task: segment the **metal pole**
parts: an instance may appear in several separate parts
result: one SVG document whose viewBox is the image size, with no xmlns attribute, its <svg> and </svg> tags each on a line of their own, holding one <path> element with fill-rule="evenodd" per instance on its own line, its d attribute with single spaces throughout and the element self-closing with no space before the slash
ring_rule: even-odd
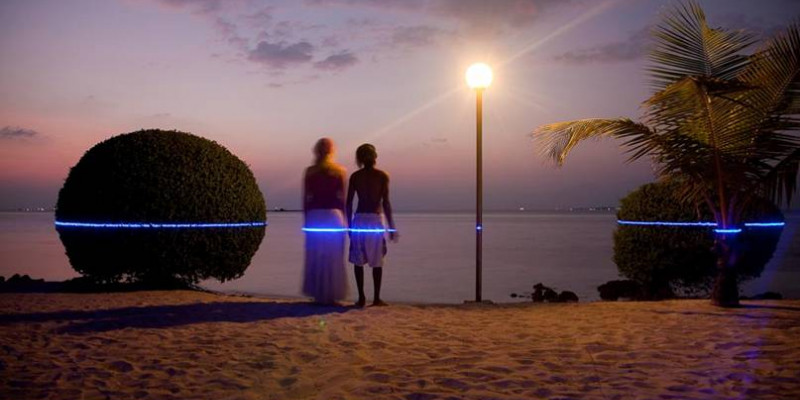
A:
<svg viewBox="0 0 800 400">
<path fill-rule="evenodd" d="M 477 89 L 476 94 L 476 121 L 477 135 L 476 139 L 477 149 L 477 157 L 476 180 L 477 184 L 476 193 L 476 298 L 476 302 L 482 302 L 482 207 L 482 93 L 483 89 Z"/>
</svg>

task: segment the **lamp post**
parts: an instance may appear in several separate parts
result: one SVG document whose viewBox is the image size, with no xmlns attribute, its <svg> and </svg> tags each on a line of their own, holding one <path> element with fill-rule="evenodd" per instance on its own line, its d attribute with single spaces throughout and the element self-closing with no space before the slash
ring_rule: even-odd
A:
<svg viewBox="0 0 800 400">
<path fill-rule="evenodd" d="M 466 72 L 466 79 L 468 86 L 476 91 L 476 157 L 477 161 L 476 166 L 476 287 L 475 302 L 482 303 L 482 98 L 483 92 L 490 84 L 492 80 L 492 71 L 490 67 L 483 63 L 477 63 L 470 66 Z"/>
</svg>

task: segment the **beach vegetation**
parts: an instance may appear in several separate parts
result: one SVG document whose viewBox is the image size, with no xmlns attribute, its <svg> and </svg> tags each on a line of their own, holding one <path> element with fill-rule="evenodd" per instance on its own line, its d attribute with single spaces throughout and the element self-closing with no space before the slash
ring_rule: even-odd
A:
<svg viewBox="0 0 800 400">
<path fill-rule="evenodd" d="M 743 225 L 746 210 L 757 199 L 767 199 L 777 204 L 789 204 L 796 189 L 800 159 L 800 139 L 797 134 L 800 127 L 800 24 L 794 22 L 759 45 L 757 36 L 744 30 L 733 30 L 710 26 L 701 7 L 695 1 L 687 1 L 667 11 L 652 32 L 649 73 L 653 95 L 642 103 L 643 115 L 639 121 L 623 118 L 594 118 L 554 123 L 538 127 L 533 133 L 534 137 L 543 140 L 543 153 L 560 165 L 577 144 L 588 139 L 611 137 L 620 139 L 633 161 L 648 156 L 654 163 L 658 179 L 674 179 L 680 183 L 675 192 L 680 201 L 707 208 L 718 226 L 713 243 L 716 271 L 711 297 L 714 304 L 727 307 L 738 306 L 738 277 L 742 248 L 737 232 Z"/>
<path fill-rule="evenodd" d="M 614 233 L 614 260 L 620 275 L 636 283 L 639 288 L 635 298 L 653 300 L 673 297 L 677 295 L 694 297 L 708 295 L 711 291 L 716 274 L 716 255 L 713 248 L 714 240 L 713 229 L 706 226 L 643 226 L 619 225 Z M 714 221 L 714 216 L 710 209 L 702 203 L 697 206 L 681 201 L 678 195 L 682 184 L 678 182 L 665 181 L 642 185 L 621 200 L 617 216 L 619 220 L 638 221 L 660 221 L 683 222 Z M 745 227 L 738 237 L 740 259 L 736 262 L 738 284 L 760 276 L 775 250 L 782 230 L 776 227 Z M 784 221 L 783 213 L 773 204 L 765 199 L 755 199 L 743 214 L 743 222 L 766 221 Z"/>
<path fill-rule="evenodd" d="M 59 194 L 55 220 L 104 224 L 108 223 L 167 224 L 262 222 L 266 220 L 266 204 L 252 173 L 247 165 L 224 147 L 212 141 L 184 132 L 156 130 L 144 130 L 112 137 L 90 148 L 71 170 Z M 72 267 L 82 275 L 102 283 L 126 281 L 159 283 L 180 282 L 193 284 L 205 279 L 230 280 L 242 276 L 264 236 L 264 227 L 186 229 L 182 228 L 145 229 L 101 228 L 59 226 L 58 231 Z"/>
</svg>

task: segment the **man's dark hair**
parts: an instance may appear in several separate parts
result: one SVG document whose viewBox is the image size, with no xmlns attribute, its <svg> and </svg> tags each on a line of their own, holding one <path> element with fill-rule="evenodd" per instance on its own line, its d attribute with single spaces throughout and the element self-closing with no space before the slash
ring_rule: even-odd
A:
<svg viewBox="0 0 800 400">
<path fill-rule="evenodd" d="M 356 155 L 356 160 L 359 167 L 365 167 L 363 166 L 372 167 L 375 165 L 377 157 L 377 153 L 376 149 L 373 145 L 369 144 L 363 144 L 357 148 Z"/>
</svg>

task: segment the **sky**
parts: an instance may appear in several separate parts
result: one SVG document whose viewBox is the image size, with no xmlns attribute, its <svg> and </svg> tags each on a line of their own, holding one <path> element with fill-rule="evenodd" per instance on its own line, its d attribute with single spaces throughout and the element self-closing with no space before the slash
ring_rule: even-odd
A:
<svg viewBox="0 0 800 400">
<path fill-rule="evenodd" d="M 494 68 L 494 81 L 484 94 L 483 157 L 485 210 L 544 209 L 614 205 L 631 190 L 654 179 L 649 160 L 630 163 L 618 144 L 611 139 L 584 143 L 558 168 L 542 156 L 530 133 L 541 124 L 590 117 L 640 117 L 640 104 L 650 95 L 645 71 L 649 29 L 659 22 L 659 14 L 676 5 L 676 1 L 648 0 L 91 0 L 0 0 L 0 209 L 53 206 L 65 177 L 87 149 L 112 136 L 146 128 L 177 129 L 217 141 L 250 165 L 269 207 L 299 208 L 302 171 L 312 160 L 312 146 L 321 137 L 331 137 L 338 146 L 337 160 L 351 172 L 356 169 L 354 154 L 358 144 L 373 143 L 378 149 L 378 167 L 390 173 L 392 202 L 396 210 L 460 211 L 475 208 L 475 93 L 465 85 L 464 74 L 470 64 L 483 61 Z M 766 38 L 800 16 L 800 0 L 699 0 L 712 26 L 748 29 Z"/>
</svg>

